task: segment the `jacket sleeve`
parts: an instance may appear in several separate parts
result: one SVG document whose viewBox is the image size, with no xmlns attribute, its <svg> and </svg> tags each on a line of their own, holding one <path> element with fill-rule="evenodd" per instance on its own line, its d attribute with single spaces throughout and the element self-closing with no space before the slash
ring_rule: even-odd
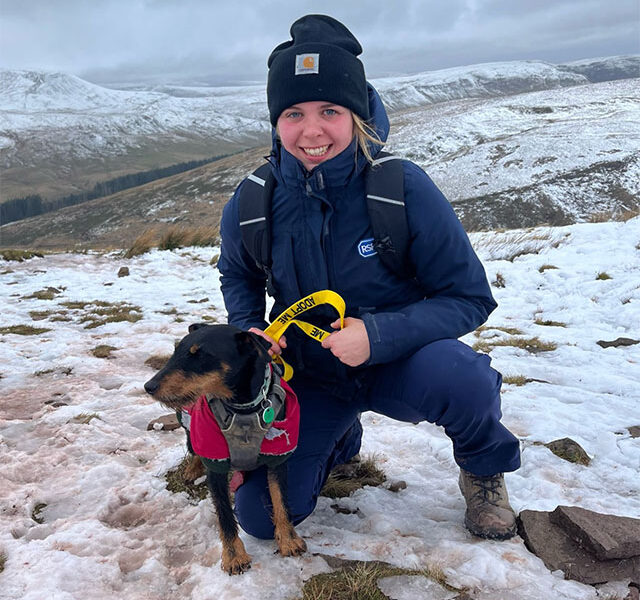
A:
<svg viewBox="0 0 640 600">
<path fill-rule="evenodd" d="M 366 313 L 362 316 L 369 337 L 371 354 L 367 365 L 384 363 L 406 357 L 428 343 L 445 338 L 457 338 L 472 331 L 484 322 L 497 305 L 492 296 L 484 269 L 450 204 L 424 171 L 412 163 L 405 161 L 405 203 L 411 238 L 409 255 L 416 269 L 416 277 L 425 294 L 425 298 L 393 312 Z"/>
<path fill-rule="evenodd" d="M 244 330 L 254 326 L 264 330 L 267 326 L 265 319 L 266 304 L 265 299 L 266 276 L 245 249 L 240 231 L 238 212 L 238 196 L 244 182 L 239 186 L 234 195 L 224 208 L 220 226 L 221 240 L 221 250 L 218 265 L 220 276 L 221 289 L 228 315 L 228 323 Z"/>
</svg>

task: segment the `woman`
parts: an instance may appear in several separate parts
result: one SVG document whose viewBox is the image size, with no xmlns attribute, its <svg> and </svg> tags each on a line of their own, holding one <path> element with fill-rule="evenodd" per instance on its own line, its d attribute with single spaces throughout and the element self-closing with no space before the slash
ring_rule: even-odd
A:
<svg viewBox="0 0 640 600">
<path fill-rule="evenodd" d="M 365 195 L 364 166 L 378 153 L 388 133 L 388 119 L 377 92 L 366 82 L 359 43 L 346 27 L 329 16 L 307 15 L 291 25 L 291 40 L 278 45 L 269 57 L 267 97 L 274 138 L 270 161 L 276 183 L 272 203 L 272 274 L 275 301 L 271 318 L 305 295 L 324 288 L 336 291 L 346 300 L 347 316 L 342 331 L 330 310 L 318 309 L 308 320 L 337 330 L 320 344 L 289 327 L 288 340 L 272 341 L 272 352 L 283 356 L 296 369 L 292 383 L 301 404 L 300 442 L 289 462 L 289 504 L 293 523 L 299 523 L 313 511 L 320 491 L 332 467 L 347 461 L 360 450 L 360 412 L 371 410 L 405 422 L 429 421 L 442 426 L 453 442 L 454 458 L 461 468 L 460 487 L 467 503 L 465 524 L 474 535 L 505 540 L 515 534 L 515 515 L 510 507 L 502 473 L 520 467 L 518 440 L 500 423 L 500 375 L 489 366 L 490 357 L 478 354 L 456 339 L 483 324 L 495 306 L 484 271 L 450 205 L 426 174 L 410 161 L 403 161 L 405 203 L 410 235 L 409 259 L 416 274 L 415 278 L 401 277 L 384 266 L 376 252 L 358 252 L 361 242 L 373 239 Z M 265 336 L 265 274 L 248 254 L 241 241 L 237 196 L 245 180 L 224 210 L 221 226 L 222 246 L 219 268 L 229 323 Z M 273 538 L 265 473 L 259 470 L 250 473 L 236 494 L 236 516 L 245 531 L 259 538 Z"/>
</svg>

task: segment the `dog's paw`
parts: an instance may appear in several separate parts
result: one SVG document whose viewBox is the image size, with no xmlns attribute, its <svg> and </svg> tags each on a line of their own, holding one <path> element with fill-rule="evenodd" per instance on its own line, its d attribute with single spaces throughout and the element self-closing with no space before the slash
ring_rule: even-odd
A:
<svg viewBox="0 0 640 600">
<path fill-rule="evenodd" d="M 221 567 L 221 569 L 231 575 L 241 574 L 251 568 L 251 557 L 246 551 L 240 539 L 236 538 L 231 548 L 223 548 Z"/>
<path fill-rule="evenodd" d="M 278 550 L 281 555 L 286 557 L 289 556 L 299 556 L 304 553 L 307 549 L 305 541 L 293 530 L 290 535 L 277 538 Z"/>
</svg>

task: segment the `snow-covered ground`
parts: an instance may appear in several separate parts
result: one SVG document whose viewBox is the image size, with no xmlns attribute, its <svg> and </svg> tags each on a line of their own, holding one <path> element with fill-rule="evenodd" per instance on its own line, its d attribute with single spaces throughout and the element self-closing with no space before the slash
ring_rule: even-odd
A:
<svg viewBox="0 0 640 600">
<path fill-rule="evenodd" d="M 329 568 L 315 552 L 352 559 L 386 561 L 404 567 L 441 567 L 450 585 L 470 589 L 477 600 L 593 600 L 613 591 L 624 597 L 625 584 L 600 590 L 564 579 L 527 551 L 519 537 L 502 543 L 473 539 L 463 528 L 464 503 L 457 489 L 457 471 L 448 439 L 436 426 L 398 423 L 374 414 L 363 414 L 365 454 L 376 453 L 389 478 L 406 480 L 408 487 L 396 494 L 382 488 L 365 488 L 337 503 L 358 513 L 337 515 L 330 499 L 321 498 L 315 512 L 296 529 L 306 540 L 310 552 L 298 559 L 274 556 L 274 543 L 243 536 L 254 567 L 243 576 L 229 577 L 220 570 L 220 548 L 212 505 L 208 499 L 197 503 L 165 489 L 164 474 L 185 455 L 182 432 L 146 431 L 147 423 L 167 410 L 146 396 L 141 386 L 154 372 L 143 363 L 152 354 L 169 354 L 189 323 L 207 316 L 225 321 L 216 270 L 208 264 L 217 249 L 188 249 L 171 252 L 155 252 L 126 261 L 115 254 L 60 254 L 0 266 L 0 291 L 3 309 L 0 327 L 28 324 L 50 330 L 35 336 L 0 334 L 0 553 L 7 557 L 0 579 L 1 600 L 91 600 L 297 598 L 305 579 Z M 523 468 L 506 476 L 514 509 L 550 510 L 561 503 L 640 518 L 640 439 L 631 437 L 626 427 L 640 424 L 640 345 L 603 349 L 595 342 L 623 337 L 640 338 L 640 217 L 624 223 L 581 224 L 563 228 L 478 234 L 471 237 L 486 266 L 488 278 L 505 286 L 493 288 L 500 305 L 481 332 L 464 337 L 470 343 L 534 337 L 557 344 L 557 349 L 535 354 L 509 345 L 494 348 L 493 364 L 507 376 L 519 375 L 540 381 L 503 387 L 504 422 L 522 441 Z M 142 319 L 86 329 L 82 321 L 95 301 L 135 305 Z M 593 459 L 589 467 L 564 462 L 540 444 L 568 436 L 579 442 Z M 90 351 L 102 343 L 116 348 L 111 359 L 95 358 Z M 50 287 L 51 300 L 26 297 Z M 96 415 L 87 425 L 73 420 L 80 415 Z M 118 268 L 127 265 L 131 275 L 118 278 Z"/>
</svg>

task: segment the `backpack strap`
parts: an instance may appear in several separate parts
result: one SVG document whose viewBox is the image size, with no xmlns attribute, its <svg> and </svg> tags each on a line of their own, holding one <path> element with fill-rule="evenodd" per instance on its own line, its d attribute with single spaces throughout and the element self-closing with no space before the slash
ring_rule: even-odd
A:
<svg viewBox="0 0 640 600">
<path fill-rule="evenodd" d="M 271 269 L 271 201 L 276 181 L 272 173 L 270 164 L 266 163 L 254 171 L 247 178 L 238 198 L 239 222 L 242 240 L 246 250 L 267 277 L 267 292 L 273 297 L 274 291 Z"/>
<path fill-rule="evenodd" d="M 380 152 L 372 164 L 368 166 L 365 176 L 366 180 L 366 191 L 368 211 L 374 237 L 373 245 L 384 265 L 399 276 L 405 278 L 415 278 L 415 271 L 408 257 L 410 239 L 404 199 L 404 174 L 401 158 L 385 152 Z"/>
</svg>

